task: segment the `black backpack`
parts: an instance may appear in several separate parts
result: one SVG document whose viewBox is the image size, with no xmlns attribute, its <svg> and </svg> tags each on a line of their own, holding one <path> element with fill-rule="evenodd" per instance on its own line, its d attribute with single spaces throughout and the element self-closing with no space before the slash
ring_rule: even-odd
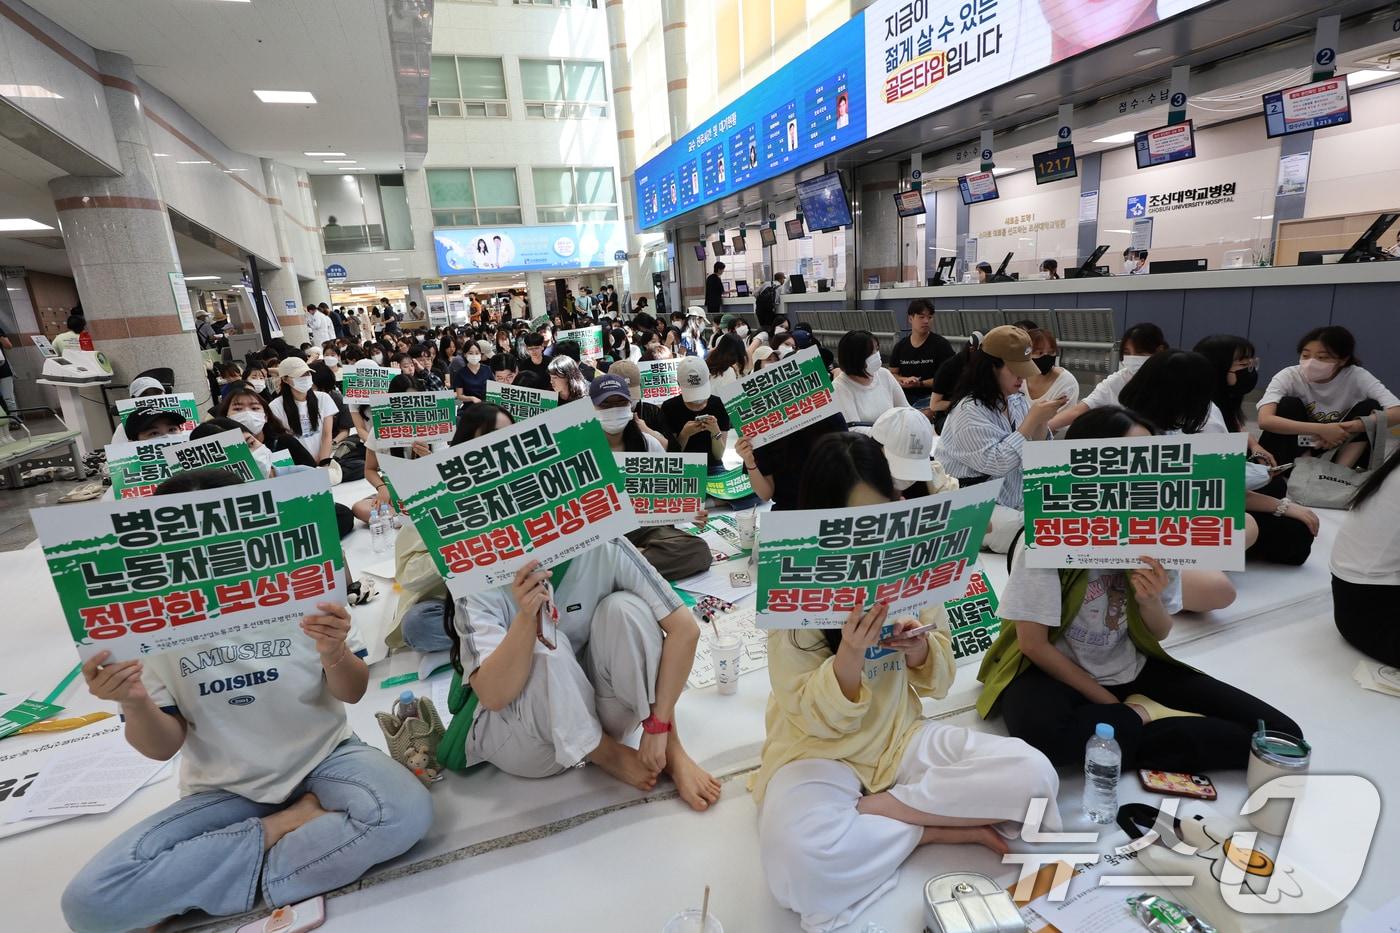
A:
<svg viewBox="0 0 1400 933">
<path fill-rule="evenodd" d="M 755 316 L 760 326 L 766 329 L 770 327 L 776 315 L 777 295 L 776 285 L 769 285 L 759 292 L 755 300 Z"/>
</svg>

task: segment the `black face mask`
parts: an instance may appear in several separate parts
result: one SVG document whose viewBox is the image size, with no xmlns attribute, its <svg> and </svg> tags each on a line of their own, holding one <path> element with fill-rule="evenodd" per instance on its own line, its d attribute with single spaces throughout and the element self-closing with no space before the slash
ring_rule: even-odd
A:
<svg viewBox="0 0 1400 933">
<path fill-rule="evenodd" d="M 1229 387 L 1230 394 L 1242 396 L 1247 394 L 1256 387 L 1258 380 L 1258 370 L 1246 370 L 1235 372 L 1236 381 L 1234 385 Z"/>
<path fill-rule="evenodd" d="M 1052 371 L 1056 364 L 1057 356 L 1043 356 L 1032 361 L 1037 367 L 1042 375 L 1048 374 Z"/>
</svg>

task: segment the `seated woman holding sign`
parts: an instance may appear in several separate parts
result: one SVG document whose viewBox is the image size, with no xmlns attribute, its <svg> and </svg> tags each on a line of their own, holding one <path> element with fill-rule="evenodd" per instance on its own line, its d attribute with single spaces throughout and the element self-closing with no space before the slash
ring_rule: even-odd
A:
<svg viewBox="0 0 1400 933">
<path fill-rule="evenodd" d="M 245 385 L 232 389 L 215 410 L 215 417 L 227 417 L 239 423 L 249 435 L 276 453 L 284 452 L 289 455 L 295 465 L 314 468 L 317 464 L 308 451 L 269 408 L 264 396 L 249 386 Z"/>
<path fill-rule="evenodd" d="M 293 627 L 226 636 L 219 644 L 109 664 L 104 651 L 83 662 L 82 673 L 93 696 L 120 704 L 127 742 L 148 758 L 167 761 L 181 751 L 181 799 L 118 836 L 81 869 L 65 890 L 61 904 L 67 924 L 81 933 L 141 929 L 194 909 L 221 917 L 252 910 L 260 894 L 273 906 L 292 904 L 354 881 L 375 865 L 404 853 L 425 835 L 434 815 L 428 792 L 410 771 L 354 736 L 344 708 L 364 696 L 369 676 L 346 606 L 327 601 Z M 228 471 L 202 470 L 177 475 L 159 486 L 157 495 L 237 485 L 238 479 Z M 259 702 L 234 706 L 225 693 L 205 690 L 212 681 L 246 682 L 245 694 Z"/>
<path fill-rule="evenodd" d="M 365 443 L 365 457 L 364 478 L 375 488 L 375 494 L 359 500 L 353 504 L 352 509 L 355 517 L 366 524 L 370 523 L 374 509 L 387 505 L 392 511 L 397 511 L 397 504 L 393 502 L 388 486 L 381 472 L 381 457 L 410 458 L 424 457 L 434 450 L 447 446 L 445 442 L 432 442 L 416 441 L 409 447 L 380 445 L 375 442 L 371 431 L 370 440 Z M 415 384 L 412 377 L 400 373 L 391 380 L 388 387 L 388 393 L 414 392 Z M 368 406 L 362 406 L 363 417 L 366 423 L 370 423 Z"/>
<path fill-rule="evenodd" d="M 889 619 L 885 603 L 854 610 L 840 629 L 771 631 L 768 638 L 770 693 L 761 768 L 750 783 L 759 812 L 760 854 L 769 886 L 779 903 L 801 914 L 804 930 L 828 930 L 846 923 L 895 886 L 898 868 L 918 845 L 976 843 L 1002 854 L 1034 798 L 1049 800 L 1042 825 L 1058 830 L 1058 776 L 1046 758 L 1024 742 L 923 718 L 919 696 L 943 698 L 955 678 L 954 656 L 942 605 L 923 610 L 920 621 L 937 622 L 935 630 L 902 638 L 901 633 L 920 626 L 914 619 Z M 899 498 L 879 444 L 865 435 L 838 432 L 815 444 L 803 476 L 800 507 L 809 510 L 847 509 L 889 503 Z"/>
<path fill-rule="evenodd" d="M 1302 737 L 1295 722 L 1259 699 L 1172 659 L 1161 646 L 1181 605 L 1181 579 L 1152 558 L 1142 558 L 1142 568 L 1130 572 L 1111 569 L 1043 569 L 1026 567 L 1022 550 L 1001 599 L 1002 631 L 979 668 L 978 678 L 984 686 L 976 708 L 984 718 L 1000 707 L 1009 734 L 1024 738 L 1061 767 L 1083 762 L 1085 744 L 1099 722 L 1112 726 L 1122 752 L 1124 766 L 1196 773 L 1247 766 L 1251 735 L 1262 720 L 1267 728 Z M 1105 405 L 1080 416 L 1069 429 L 1067 439 L 1148 437 L 1156 433 L 1155 426 L 1125 408 Z"/>
</svg>

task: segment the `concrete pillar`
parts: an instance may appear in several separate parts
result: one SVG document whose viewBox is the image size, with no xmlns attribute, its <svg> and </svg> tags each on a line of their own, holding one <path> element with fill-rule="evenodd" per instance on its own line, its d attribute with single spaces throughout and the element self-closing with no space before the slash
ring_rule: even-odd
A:
<svg viewBox="0 0 1400 933">
<path fill-rule="evenodd" d="M 416 302 L 419 310 L 426 321 L 428 310 L 428 304 L 422 286 L 422 278 L 411 278 L 406 280 L 406 286 L 407 296 L 404 307 L 407 316 L 408 302 Z"/>
<path fill-rule="evenodd" d="M 296 191 L 296 215 L 304 219 L 309 228 L 306 239 L 316 267 L 300 271 L 299 280 L 303 305 L 310 303 L 331 302 L 330 291 L 325 278 L 325 262 L 322 241 L 313 199 L 309 177 L 305 171 L 299 170 L 297 174 Z M 307 276 L 310 280 L 303 280 L 300 276 Z"/>
<path fill-rule="evenodd" d="M 685 0 L 662 0 L 662 30 L 665 72 L 667 83 L 670 134 L 672 143 L 683 137 L 689 128 L 688 101 L 688 66 L 687 61 Z"/>
<path fill-rule="evenodd" d="M 297 197 L 296 192 L 287 192 L 279 181 L 274 162 L 269 159 L 260 159 L 268 200 L 268 209 L 275 236 L 280 266 L 276 268 L 259 269 L 260 280 L 284 332 L 284 337 L 290 345 L 297 346 L 309 340 L 297 271 L 292 255 L 291 238 L 287 229 L 287 218 L 283 208 L 288 201 Z M 295 310 L 287 308 L 287 301 L 295 302 Z"/>
<path fill-rule="evenodd" d="M 195 332 L 182 330 L 169 275 L 182 270 L 156 172 L 132 61 L 124 56 L 99 50 L 95 55 L 103 80 L 100 92 L 104 95 L 118 148 L 122 174 L 115 177 L 64 176 L 49 182 L 77 288 L 94 342 L 112 361 L 117 381 L 126 383 L 143 370 L 161 367 L 172 368 L 176 392 L 192 392 L 202 408 L 209 404 L 209 389 Z"/>
<path fill-rule="evenodd" d="M 860 202 L 859 236 L 857 246 L 861 269 L 847 267 L 847 295 L 857 294 L 866 287 L 867 276 L 878 276 L 883 286 L 901 280 L 901 261 L 898 222 L 893 196 L 900 184 L 899 166 L 892 163 L 881 163 L 861 168 L 859 176 Z"/>
<path fill-rule="evenodd" d="M 543 272 L 526 272 L 526 293 L 529 303 L 529 313 L 532 319 L 542 314 L 547 314 L 548 306 L 544 276 Z"/>
<path fill-rule="evenodd" d="M 641 242 L 638 232 L 638 213 L 635 198 L 633 175 L 637 166 L 635 131 L 633 120 L 633 90 L 622 0 L 609 0 L 605 6 L 610 46 L 609 54 L 613 91 L 613 112 L 618 137 L 622 219 L 628 257 L 618 289 L 623 295 L 635 290 L 644 277 Z"/>
</svg>

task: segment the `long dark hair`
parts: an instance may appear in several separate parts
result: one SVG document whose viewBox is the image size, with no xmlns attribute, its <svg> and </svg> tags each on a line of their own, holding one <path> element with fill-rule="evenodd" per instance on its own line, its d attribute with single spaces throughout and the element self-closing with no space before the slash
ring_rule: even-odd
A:
<svg viewBox="0 0 1400 933">
<path fill-rule="evenodd" d="M 1360 506 L 1377 492 L 1390 474 L 1400 465 L 1400 446 L 1387 457 L 1385 462 L 1371 474 L 1353 496 L 1349 507 L 1354 509 Z"/>
<path fill-rule="evenodd" d="M 978 349 L 971 352 L 963 368 L 951 399 L 952 405 L 956 406 L 966 398 L 971 398 L 993 411 L 1007 411 L 1006 399 L 1001 390 L 998 374 L 1006 363 L 1000 359 Z"/>
<path fill-rule="evenodd" d="M 1120 392 L 1119 403 L 1159 426 L 1164 431 L 1178 430 L 1187 434 L 1198 433 L 1208 420 L 1215 375 L 1210 361 L 1199 353 L 1179 349 L 1159 351 L 1146 360 Z"/>
<path fill-rule="evenodd" d="M 837 365 L 849 377 L 871 377 L 876 375 L 866 370 L 866 360 L 879 344 L 873 334 L 865 330 L 852 330 L 843 335 L 837 345 L 836 356 Z"/>
<path fill-rule="evenodd" d="M 515 418 L 506 410 L 492 403 L 483 402 L 463 406 L 458 417 L 456 429 L 449 446 L 459 444 L 495 430 L 498 416 L 504 412 L 513 423 Z"/>
<path fill-rule="evenodd" d="M 881 445 L 867 435 L 851 432 L 839 432 L 824 435 L 810 450 L 800 480 L 798 504 L 802 510 L 846 509 L 850 493 L 859 483 L 865 483 L 890 502 L 899 500 Z M 834 655 L 841 643 L 841 629 L 822 629 L 821 634 Z"/>
<path fill-rule="evenodd" d="M 1314 328 L 1303 335 L 1296 344 L 1296 352 L 1300 355 L 1307 343 L 1315 341 L 1322 343 L 1325 348 L 1335 356 L 1347 362 L 1338 366 L 1338 371 L 1347 366 L 1360 365 L 1360 360 L 1355 353 L 1355 338 L 1347 328 L 1337 325 L 1328 325 Z"/>
<path fill-rule="evenodd" d="M 309 424 L 304 432 L 300 430 L 300 413 L 289 382 L 283 380 L 278 396 L 283 402 L 282 408 L 290 426 L 294 426 L 299 429 L 295 432 L 299 437 L 302 433 L 309 433 L 320 424 L 319 404 L 317 400 L 318 390 L 313 386 L 311 391 L 307 393 L 306 401 Z"/>
<path fill-rule="evenodd" d="M 1077 418 L 1068 428 L 1065 435 L 1066 440 L 1123 438 L 1135 427 L 1141 427 L 1156 435 L 1161 433 L 1154 424 L 1133 411 L 1117 405 L 1109 405 L 1094 408 Z"/>
<path fill-rule="evenodd" d="M 1211 335 L 1199 341 L 1192 350 L 1209 360 L 1215 372 L 1215 377 L 1212 382 L 1211 399 L 1219 408 L 1230 431 L 1239 432 L 1245 421 L 1242 406 L 1243 394 L 1232 393 L 1228 378 L 1232 366 L 1239 360 L 1253 357 L 1256 351 L 1254 345 L 1245 338 L 1232 335 Z"/>
<path fill-rule="evenodd" d="M 747 359 L 747 350 L 743 340 L 732 333 L 726 332 L 719 337 L 706 358 L 707 367 L 712 378 L 722 374 L 738 364 L 742 368 Z"/>
</svg>

